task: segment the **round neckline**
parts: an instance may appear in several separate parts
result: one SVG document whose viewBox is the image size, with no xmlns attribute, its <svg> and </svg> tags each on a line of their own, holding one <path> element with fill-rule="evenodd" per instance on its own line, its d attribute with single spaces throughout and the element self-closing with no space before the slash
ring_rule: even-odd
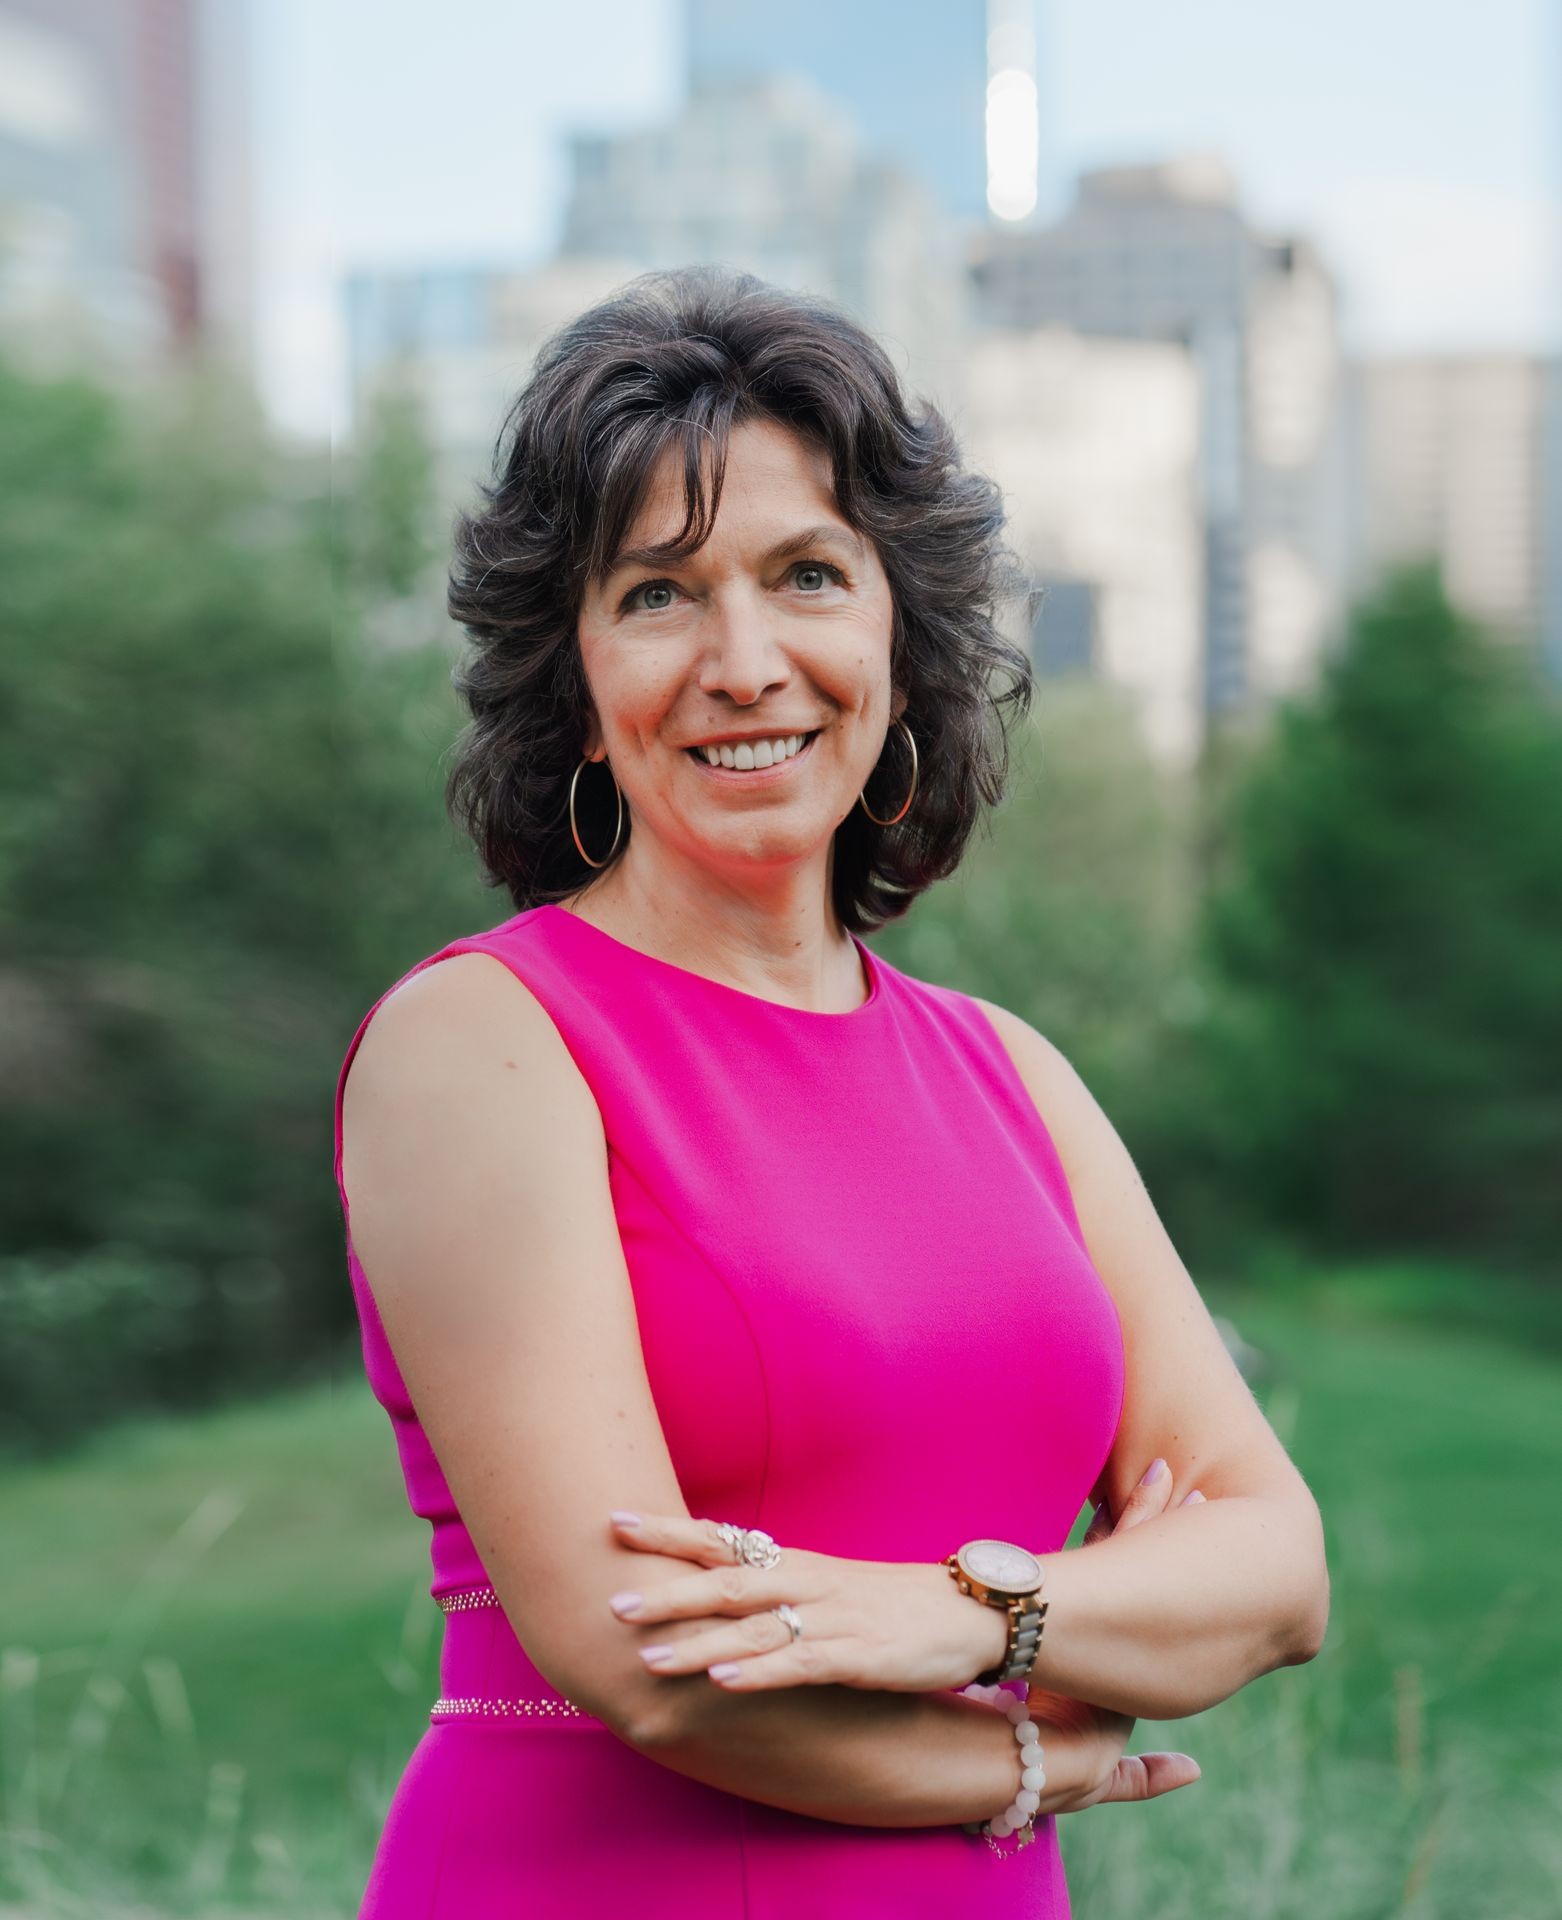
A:
<svg viewBox="0 0 1562 1920">
<path fill-rule="evenodd" d="M 879 960 L 855 933 L 848 934 L 862 959 L 870 984 L 869 996 L 855 1008 L 839 1011 L 803 1009 L 777 1002 L 698 973 L 638 949 L 556 902 L 543 902 L 537 911 L 550 911 L 587 930 L 592 935 L 644 963 L 724 995 L 801 1021 L 848 1022 L 873 1014 L 885 1001 L 884 980 Z"/>
</svg>

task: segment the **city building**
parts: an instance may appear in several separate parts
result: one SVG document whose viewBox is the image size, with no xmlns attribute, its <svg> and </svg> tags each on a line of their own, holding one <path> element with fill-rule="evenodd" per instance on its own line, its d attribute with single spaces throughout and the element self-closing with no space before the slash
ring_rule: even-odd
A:
<svg viewBox="0 0 1562 1920">
<path fill-rule="evenodd" d="M 1201 388 L 1199 491 L 1204 547 L 1203 700 L 1209 715 L 1253 707 L 1307 683 L 1339 619 L 1348 560 L 1344 509 L 1346 462 L 1335 288 L 1324 266 L 1307 242 L 1258 233 L 1242 213 L 1232 175 L 1218 160 L 1192 154 L 1155 166 L 1102 168 L 1082 175 L 1071 210 L 1046 227 L 990 229 L 972 243 L 971 276 L 978 324 L 1012 331 L 1066 327 L 1091 338 L 1173 342 L 1188 350 Z"/>
<path fill-rule="evenodd" d="M 352 271 L 343 284 L 351 429 L 355 432 L 377 390 L 389 385 L 415 399 L 435 452 L 437 490 L 443 503 L 465 502 L 477 480 L 486 476 L 506 413 L 531 371 L 538 349 L 552 332 L 634 274 L 633 263 L 595 258 L 554 261 L 530 272 L 487 267 Z"/>
<path fill-rule="evenodd" d="M 253 348 L 245 0 L 0 0 L 0 330 L 10 340 L 54 361 L 89 355 L 106 370 L 134 368 L 197 346 L 217 348 L 249 371 Z"/>
<path fill-rule="evenodd" d="M 992 330 L 973 342 L 961 430 L 967 457 L 1002 487 L 1008 519 L 1008 538 L 1041 591 L 1028 642 L 1041 673 L 1083 672 L 1108 680 L 1130 694 L 1148 752 L 1164 766 L 1181 770 L 1196 761 L 1204 744 L 1202 519 L 1200 493 L 1200 381 L 1191 352 L 1175 343 L 1090 337 L 1067 329 Z"/>
<path fill-rule="evenodd" d="M 1555 621 L 1555 585 L 1546 568 L 1556 566 L 1555 541 L 1545 538 L 1548 512 L 1555 527 L 1555 449 L 1547 443 L 1557 363 L 1517 353 L 1377 357 L 1350 369 L 1351 424 L 1354 447 L 1353 580 L 1362 589 L 1396 562 L 1432 556 L 1440 562 L 1446 589 L 1454 604 L 1504 637 L 1536 644 L 1548 619 Z"/>
<path fill-rule="evenodd" d="M 690 96 L 787 74 L 800 75 L 829 97 L 859 131 L 866 149 L 928 187 L 945 213 L 959 219 L 986 219 L 985 101 L 988 77 L 988 0 L 791 0 L 782 15 L 769 0 L 686 0 L 687 70 Z"/>
</svg>

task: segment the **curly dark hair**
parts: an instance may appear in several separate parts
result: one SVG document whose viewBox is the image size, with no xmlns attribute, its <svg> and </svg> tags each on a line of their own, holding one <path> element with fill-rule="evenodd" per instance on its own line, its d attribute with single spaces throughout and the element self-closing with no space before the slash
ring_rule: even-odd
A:
<svg viewBox="0 0 1562 1920">
<path fill-rule="evenodd" d="M 1034 681 L 1029 656 L 1001 633 L 995 618 L 1004 595 L 1024 588 L 1022 570 L 1001 537 L 1005 513 L 995 484 L 962 468 L 952 429 L 931 405 L 910 408 L 888 355 L 862 327 L 829 303 L 721 269 L 694 268 L 641 275 L 552 334 L 501 427 L 483 507 L 457 515 L 447 607 L 473 643 L 451 678 L 472 717 L 454 748 L 445 795 L 450 814 L 474 839 L 489 886 L 507 886 L 518 910 L 577 893 L 590 876 L 568 827 L 568 790 L 583 752 L 590 699 L 575 631 L 584 588 L 604 574 L 632 524 L 655 466 L 668 447 L 682 449 L 686 521 L 664 556 L 682 558 L 702 545 L 716 521 L 731 426 L 764 417 L 792 429 L 828 455 L 841 516 L 876 545 L 894 603 L 890 675 L 919 755 L 916 798 L 899 824 L 881 829 L 856 805 L 835 832 L 833 904 L 844 928 L 862 934 L 906 912 L 917 894 L 956 868 L 983 808 L 1003 798 L 1010 768 L 1006 718 L 1029 713 Z M 582 773 L 575 808 L 582 840 L 594 852 L 611 844 L 618 813 L 612 780 Z M 893 726 L 865 802 L 881 818 L 898 811 L 911 785 L 911 761 L 901 729 Z"/>
</svg>

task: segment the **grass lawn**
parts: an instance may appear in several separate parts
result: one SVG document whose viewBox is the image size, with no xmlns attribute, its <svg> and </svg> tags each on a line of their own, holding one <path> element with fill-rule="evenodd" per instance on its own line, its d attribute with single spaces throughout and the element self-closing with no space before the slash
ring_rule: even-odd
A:
<svg viewBox="0 0 1562 1920">
<path fill-rule="evenodd" d="M 0 1488 L 0 1900 L 27 1917 L 266 1913 L 353 1916 L 388 1794 L 436 1696 L 438 1610 L 428 1601 L 424 1527 L 406 1512 L 388 1424 L 356 1375 L 340 1383 L 192 1420 L 125 1426 L 51 1466 L 7 1469 Z M 1078 1920 L 1153 1913 L 1177 1920 L 1373 1920 L 1385 1916 L 1551 1920 L 1562 1908 L 1562 1636 L 1553 1589 L 1560 1556 L 1549 1520 L 1562 1471 L 1561 1362 L 1507 1343 L 1350 1313 L 1347 1294 L 1258 1299 L 1210 1290 L 1209 1299 L 1269 1361 L 1258 1395 L 1321 1501 L 1329 1537 L 1334 1603 L 1326 1651 L 1310 1666 L 1270 1674 L 1195 1721 L 1141 1724 L 1132 1748 L 1185 1747 L 1205 1769 L 1199 1784 L 1146 1806 L 1106 1806 L 1062 1821 Z"/>
</svg>

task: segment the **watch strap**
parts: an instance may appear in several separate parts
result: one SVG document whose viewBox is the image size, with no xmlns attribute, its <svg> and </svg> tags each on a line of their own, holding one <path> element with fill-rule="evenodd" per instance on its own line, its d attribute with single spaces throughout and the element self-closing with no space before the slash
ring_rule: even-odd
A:
<svg viewBox="0 0 1562 1920">
<path fill-rule="evenodd" d="M 1008 1637 L 1004 1657 L 998 1665 L 978 1675 L 972 1684 L 987 1685 L 1028 1677 L 1038 1652 L 1047 1610 L 1047 1602 L 1040 1598 L 1041 1589 L 1000 1602 L 990 1598 L 987 1588 L 977 1592 L 959 1566 L 957 1554 L 949 1554 L 943 1562 L 960 1589 L 988 1605 L 1003 1605 L 1008 1615 Z"/>
<path fill-rule="evenodd" d="M 1009 1635 L 1004 1659 L 999 1665 L 978 1675 L 975 1684 L 986 1685 L 1029 1677 L 1038 1651 L 1047 1610 L 1047 1602 L 1033 1595 L 1017 1597 L 1006 1604 L 1009 1617 Z"/>
</svg>

